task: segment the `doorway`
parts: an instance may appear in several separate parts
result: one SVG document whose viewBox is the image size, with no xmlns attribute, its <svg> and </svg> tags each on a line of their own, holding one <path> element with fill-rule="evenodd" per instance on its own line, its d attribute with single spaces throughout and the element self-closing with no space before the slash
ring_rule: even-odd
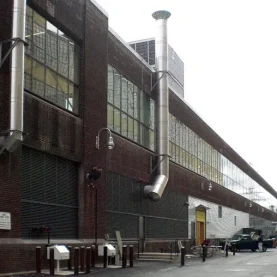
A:
<svg viewBox="0 0 277 277">
<path fill-rule="evenodd" d="M 206 237 L 206 209 L 200 206 L 196 208 L 196 245 L 201 245 L 205 239 Z"/>
</svg>

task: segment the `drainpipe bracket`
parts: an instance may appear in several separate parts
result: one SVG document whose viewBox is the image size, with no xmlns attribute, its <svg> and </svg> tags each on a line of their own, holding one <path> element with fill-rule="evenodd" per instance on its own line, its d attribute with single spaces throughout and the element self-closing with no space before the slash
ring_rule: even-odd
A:
<svg viewBox="0 0 277 277">
<path fill-rule="evenodd" d="M 1 68 L 3 64 L 10 54 L 16 45 L 20 42 L 24 44 L 24 46 L 28 46 L 28 43 L 22 39 L 18 37 L 14 38 L 13 38 L 0 42 L 0 68 Z M 12 42 L 12 44 L 8 50 L 7 50 L 6 54 L 2 57 L 2 49 L 3 45 L 11 42 Z"/>
</svg>

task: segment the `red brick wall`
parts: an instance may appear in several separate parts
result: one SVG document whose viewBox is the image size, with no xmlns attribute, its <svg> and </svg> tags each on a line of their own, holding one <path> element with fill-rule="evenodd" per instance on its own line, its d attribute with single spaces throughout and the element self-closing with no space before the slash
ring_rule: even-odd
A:
<svg viewBox="0 0 277 277">
<path fill-rule="evenodd" d="M 85 39 L 83 44 L 84 48 L 83 56 L 83 63 L 81 66 L 82 82 L 82 86 L 85 93 L 82 99 L 82 109 L 84 129 L 84 169 L 84 174 L 88 173 L 94 165 L 103 169 L 102 177 L 97 181 L 98 199 L 97 203 L 98 209 L 98 237 L 103 238 L 106 230 L 106 189 L 105 185 L 106 167 L 106 155 L 107 147 L 106 142 L 107 136 L 106 131 L 102 131 L 100 139 L 100 150 L 97 150 L 95 146 L 96 136 L 100 129 L 107 126 L 107 56 L 108 22 L 107 17 L 94 7 L 90 0 L 86 2 L 85 27 Z M 80 234 L 81 238 L 90 238 L 94 237 L 95 229 L 95 223 L 94 210 L 95 204 L 93 198 L 93 190 L 86 185 L 90 184 L 85 179 L 80 188 L 80 197 L 84 199 L 84 209 L 81 215 L 84 228 L 82 233 Z"/>
</svg>

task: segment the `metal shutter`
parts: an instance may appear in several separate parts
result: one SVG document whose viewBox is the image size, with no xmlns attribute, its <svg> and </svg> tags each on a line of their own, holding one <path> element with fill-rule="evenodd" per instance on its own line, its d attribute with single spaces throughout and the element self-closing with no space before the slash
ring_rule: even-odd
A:
<svg viewBox="0 0 277 277">
<path fill-rule="evenodd" d="M 21 233 L 23 238 L 46 238 L 46 234 L 36 234 L 31 232 L 32 227 L 48 226 L 52 228 L 51 235 L 52 238 L 78 238 L 78 232 L 78 164 L 49 154 L 23 147 L 22 158 L 21 185 Z"/>
<path fill-rule="evenodd" d="M 146 219 L 146 238 L 186 238 L 188 234 L 188 208 L 185 204 L 188 200 L 187 196 L 166 189 L 161 200 L 155 203 L 144 198 L 143 191 L 144 186 L 134 179 L 111 172 L 108 172 L 107 180 L 108 192 L 107 206 L 108 212 L 108 231 L 111 237 L 114 237 L 114 231 L 119 230 L 121 233 L 122 238 L 138 238 L 138 228 L 139 216 L 144 216 Z"/>
</svg>

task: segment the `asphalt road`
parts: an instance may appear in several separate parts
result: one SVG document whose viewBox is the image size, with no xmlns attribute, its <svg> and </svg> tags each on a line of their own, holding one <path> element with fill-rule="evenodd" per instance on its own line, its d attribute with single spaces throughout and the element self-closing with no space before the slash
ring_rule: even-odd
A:
<svg viewBox="0 0 277 277">
<path fill-rule="evenodd" d="M 161 263 L 150 263 L 146 262 L 136 263 L 134 268 L 120 269 L 112 269 L 102 270 L 92 275 L 93 276 L 122 277 L 120 276 L 147 277 L 147 276 L 154 277 L 172 277 L 170 276 L 179 277 L 189 276 L 192 277 L 268 277 L 277 277 L 277 249 L 270 249 L 266 252 L 262 253 L 256 252 L 252 253 L 247 251 L 238 253 L 233 257 L 232 253 L 226 258 L 219 255 L 215 258 L 207 259 L 205 263 L 201 262 L 200 259 L 187 261 L 185 267 L 180 267 L 178 263 L 174 264 L 168 263 L 169 264 Z"/>
</svg>

